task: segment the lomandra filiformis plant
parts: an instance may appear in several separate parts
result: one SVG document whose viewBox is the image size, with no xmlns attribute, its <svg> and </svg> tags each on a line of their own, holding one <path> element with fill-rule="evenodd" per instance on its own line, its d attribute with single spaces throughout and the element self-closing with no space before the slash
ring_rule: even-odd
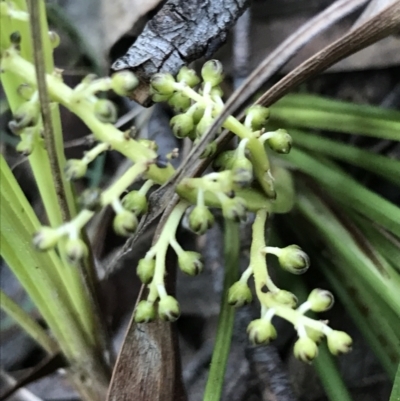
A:
<svg viewBox="0 0 400 401">
<path fill-rule="evenodd" d="M 319 341 L 326 335 L 330 351 L 334 354 L 350 351 L 352 340 L 346 333 L 333 330 L 327 323 L 304 316 L 307 311 L 322 312 L 333 306 L 333 296 L 326 290 L 314 289 L 305 303 L 298 306 L 296 295 L 274 285 L 268 272 L 266 254 L 273 254 L 278 258 L 281 268 L 295 274 L 305 273 L 310 265 L 308 255 L 296 245 L 279 248 L 266 246 L 265 227 L 269 213 L 287 213 L 294 202 L 291 175 L 279 164 L 271 165 L 274 153 L 288 154 L 292 146 L 292 138 L 284 129 L 268 130 L 269 109 L 256 105 L 248 108 L 243 123 L 231 115 L 224 121 L 223 127 L 237 136 L 236 148 L 218 154 L 215 140 L 209 144 L 201 157 L 213 160 L 213 171 L 196 178 L 185 177 L 175 187 L 180 200 L 169 216 L 158 239 L 137 266 L 138 277 L 148 288 L 147 297 L 138 304 L 135 313 L 135 322 L 149 322 L 157 318 L 172 322 L 180 316 L 180 308 L 176 299 L 167 293 L 164 282 L 166 253 L 169 246 L 176 252 L 179 269 L 192 276 L 200 274 L 204 266 L 199 253 L 184 250 L 176 239 L 176 232 L 186 211 L 189 228 L 198 235 L 204 234 L 214 223 L 214 216 L 209 207 L 221 209 L 223 218 L 240 222 L 246 220 L 249 213 L 255 213 L 249 266 L 229 291 L 229 302 L 236 308 L 251 302 L 253 295 L 248 285 L 249 279 L 254 278 L 257 299 L 261 305 L 260 318 L 250 322 L 247 330 L 250 341 L 256 344 L 266 344 L 278 336 L 270 320 L 277 315 L 292 323 L 299 336 L 294 348 L 295 357 L 310 363 L 317 355 Z M 44 134 L 35 65 L 32 61 L 32 51 L 27 30 L 29 15 L 19 2 L 1 1 L 0 6 L 3 31 L 1 46 L 1 75 L 6 94 L 13 112 L 13 119 L 9 124 L 10 129 L 20 140 L 16 150 L 29 157 L 48 216 L 48 225 L 35 228 L 32 245 L 39 252 L 49 253 L 56 263 L 65 264 L 58 271 L 58 276 L 52 281 L 52 272 L 48 272 L 50 282 L 44 285 L 55 285 L 71 304 L 72 315 L 77 314 L 83 335 L 80 340 L 83 345 L 94 344 L 101 349 L 101 342 L 92 336 L 96 324 L 90 316 L 94 311 L 86 308 L 87 316 L 78 309 L 88 303 L 85 292 L 91 289 L 80 284 L 81 276 L 73 273 L 87 264 L 91 249 L 81 233 L 85 226 L 101 208 L 111 206 L 115 213 L 113 228 L 118 235 L 127 237 L 134 234 L 141 218 L 148 210 L 148 193 L 155 187 L 166 183 L 176 172 L 168 160 L 173 154 L 159 156 L 155 141 L 132 138 L 129 132 L 120 131 L 113 125 L 117 116 L 115 105 L 98 94 L 111 90 L 122 96 L 130 96 L 139 82 L 131 72 L 123 71 L 106 78 L 89 75 L 73 90 L 63 82 L 62 72 L 49 66 L 44 76 L 53 115 L 53 134 L 57 136 L 57 104 L 64 106 L 81 119 L 95 136 L 96 144 L 79 159 L 64 160 L 63 151 L 55 156 L 62 170 L 61 181 L 68 199 L 68 181 L 83 177 L 90 163 L 103 152 L 117 151 L 132 162 L 132 166 L 117 180 L 106 189 L 92 188 L 81 193 L 78 212 L 70 205 L 70 216 L 61 218 L 57 202 L 48 187 L 51 181 L 43 182 L 45 162 L 51 154 Z M 222 89 L 223 69 L 220 61 L 210 60 L 203 65 L 200 76 L 192 69 L 184 66 L 175 77 L 167 73 L 155 74 L 150 82 L 153 102 L 167 102 L 177 112 L 170 122 L 175 137 L 187 138 L 195 144 L 203 137 L 224 106 Z M 43 307 L 43 312 L 67 356 L 73 362 L 80 358 L 65 342 L 57 319 Z M 52 49 L 59 44 L 58 35 L 46 31 L 41 33 L 45 48 Z M 126 192 L 138 180 L 144 182 L 140 189 Z M 13 268 L 11 251 L 4 256 Z M 31 294 L 35 287 L 21 280 Z"/>
</svg>

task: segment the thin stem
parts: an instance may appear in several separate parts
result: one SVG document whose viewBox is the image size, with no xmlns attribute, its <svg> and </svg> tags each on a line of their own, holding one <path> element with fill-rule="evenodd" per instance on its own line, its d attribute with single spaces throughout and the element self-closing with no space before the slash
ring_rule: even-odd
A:
<svg viewBox="0 0 400 401">
<path fill-rule="evenodd" d="M 229 288 L 237 281 L 238 275 L 240 242 L 240 237 L 239 224 L 229 220 L 225 220 L 224 250 L 225 258 L 225 273 L 223 291 L 221 302 L 217 331 L 213 354 L 211 362 L 209 374 L 203 400 L 206 401 L 219 401 L 221 398 L 225 373 L 230 348 L 233 329 L 235 309 L 228 304 L 228 294 Z"/>
<path fill-rule="evenodd" d="M 0 289 L 0 307 L 29 335 L 44 349 L 50 354 L 54 354 L 58 351 L 58 347 L 52 338 L 50 338 L 41 326 L 26 312 L 5 293 Z"/>
</svg>

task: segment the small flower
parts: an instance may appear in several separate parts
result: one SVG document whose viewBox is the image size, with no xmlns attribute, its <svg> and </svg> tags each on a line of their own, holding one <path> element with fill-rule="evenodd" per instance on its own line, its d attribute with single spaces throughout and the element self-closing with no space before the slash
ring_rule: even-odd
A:
<svg viewBox="0 0 400 401">
<path fill-rule="evenodd" d="M 187 114 L 179 114 L 175 116 L 170 120 L 170 125 L 174 134 L 177 138 L 183 138 L 188 136 L 194 128 L 193 117 Z"/>
<path fill-rule="evenodd" d="M 122 201 L 121 201 L 124 208 L 132 212 L 137 216 L 141 216 L 143 214 L 147 212 L 148 206 L 146 196 L 139 191 L 135 190 L 134 190 L 132 191 L 131 191 L 123 197 Z"/>
<path fill-rule="evenodd" d="M 34 135 L 33 133 L 27 133 L 25 132 L 21 134 L 21 139 L 19 143 L 17 144 L 16 149 L 17 152 L 20 153 L 25 156 L 29 156 L 33 151 L 35 146 Z M 27 132 L 28 129 L 23 130 Z"/>
<path fill-rule="evenodd" d="M 156 309 L 153 303 L 150 302 L 146 300 L 141 300 L 138 304 L 135 311 L 134 318 L 135 322 L 138 323 L 147 323 L 155 320 L 156 316 Z"/>
<path fill-rule="evenodd" d="M 28 101 L 32 98 L 32 96 L 35 91 L 34 87 L 31 85 L 27 83 L 22 83 L 24 84 L 19 85 L 17 89 L 18 94 L 25 100 Z"/>
<path fill-rule="evenodd" d="M 269 109 L 260 105 L 253 105 L 246 110 L 246 116 L 245 125 L 249 126 L 253 131 L 256 131 L 262 129 L 266 124 L 269 118 L 270 114 L 270 113 Z"/>
<path fill-rule="evenodd" d="M 88 249 L 85 243 L 82 239 L 78 238 L 74 239 L 68 239 L 66 242 L 65 246 L 65 250 L 66 256 L 71 264 L 76 264 L 80 262 L 83 258 L 87 257 L 88 253 Z"/>
<path fill-rule="evenodd" d="M 83 161 L 80 159 L 69 159 L 66 163 L 64 170 L 65 176 L 68 181 L 73 180 L 75 180 L 84 177 L 87 171 L 87 164 Z"/>
<path fill-rule="evenodd" d="M 139 260 L 137 268 L 137 274 L 143 284 L 148 284 L 152 279 L 154 275 L 155 267 L 155 259 L 149 259 L 143 258 Z"/>
<path fill-rule="evenodd" d="M 158 314 L 161 319 L 165 321 L 169 321 L 172 322 L 178 319 L 180 315 L 180 309 L 178 301 L 172 296 L 168 295 L 163 297 L 159 300 L 158 307 Z"/>
<path fill-rule="evenodd" d="M 117 117 L 117 111 L 114 104 L 110 101 L 106 99 L 98 99 L 94 105 L 94 113 L 95 115 L 101 122 L 106 123 L 113 123 L 116 121 Z"/>
<path fill-rule="evenodd" d="M 291 245 L 281 249 L 278 255 L 277 254 L 281 268 L 290 272 L 294 274 L 302 274 L 308 270 L 310 263 L 308 255 L 303 251 L 302 251 L 300 247 L 296 245 Z"/>
<path fill-rule="evenodd" d="M 346 333 L 342 331 L 333 330 L 327 334 L 327 341 L 328 347 L 330 351 L 333 355 L 337 355 L 349 352 L 352 348 L 352 338 Z"/>
<path fill-rule="evenodd" d="M 249 287 L 244 281 L 238 281 L 232 285 L 229 290 L 228 295 L 228 303 L 233 306 L 238 307 L 248 304 L 252 301 L 252 293 Z"/>
<path fill-rule="evenodd" d="M 166 95 L 157 93 L 153 91 L 151 91 L 151 95 L 152 101 L 157 103 L 161 102 L 165 102 L 169 100 L 172 95 Z"/>
<path fill-rule="evenodd" d="M 227 219 L 239 222 L 246 220 L 247 211 L 246 204 L 243 199 L 238 197 L 228 198 L 221 204 L 222 208 L 223 216 Z"/>
<path fill-rule="evenodd" d="M 291 308 L 295 308 L 297 305 L 297 301 L 298 303 L 297 297 L 292 293 L 288 291 L 281 289 L 274 293 L 271 293 L 271 297 L 277 302 L 281 304 L 285 305 Z"/>
<path fill-rule="evenodd" d="M 200 78 L 199 78 L 194 70 L 187 67 L 188 66 L 183 66 L 180 70 L 177 76 L 178 83 L 179 82 L 183 82 L 187 84 L 188 86 L 193 87 L 195 86 L 200 82 Z"/>
<path fill-rule="evenodd" d="M 265 344 L 269 343 L 277 337 L 277 333 L 275 328 L 272 324 L 270 320 L 266 319 L 257 319 L 252 321 L 251 321 L 247 328 L 247 332 L 250 340 L 252 344 L 256 345 Z"/>
<path fill-rule="evenodd" d="M 305 328 L 307 336 L 311 339 L 318 345 L 321 341 L 324 336 L 324 333 L 320 331 L 306 326 Z"/>
<path fill-rule="evenodd" d="M 201 254 L 191 251 L 182 251 L 178 256 L 178 264 L 181 271 L 189 275 L 193 276 L 197 275 L 202 272 L 203 268 L 203 264 Z"/>
<path fill-rule="evenodd" d="M 195 126 L 196 125 L 199 123 L 202 118 L 204 114 L 205 110 L 204 108 L 197 104 L 196 103 L 195 109 L 192 115 Z"/>
<path fill-rule="evenodd" d="M 211 115 L 211 113 L 204 113 L 204 114 L 199 123 L 197 124 L 196 129 L 196 136 L 199 138 L 203 136 L 203 134 L 205 134 L 212 124 L 214 120 Z"/>
<path fill-rule="evenodd" d="M 134 90 L 138 85 L 139 81 L 131 71 L 125 70 L 113 74 L 111 78 L 111 87 L 114 91 L 116 93 L 121 96 L 129 96 Z"/>
<path fill-rule="evenodd" d="M 138 223 L 138 219 L 134 213 L 127 210 L 123 210 L 114 217 L 113 224 L 114 231 L 119 235 L 124 236 L 129 236 L 133 234 L 136 230 Z"/>
<path fill-rule="evenodd" d="M 190 212 L 188 220 L 189 225 L 190 229 L 196 233 L 196 234 L 200 235 L 204 234 L 207 230 L 213 226 L 214 222 L 214 216 L 206 206 L 202 206 L 198 205 L 198 206 L 194 207 L 192 211 Z"/>
<path fill-rule="evenodd" d="M 334 302 L 334 298 L 331 292 L 321 289 L 317 288 L 312 291 L 308 297 L 307 301 L 310 303 L 311 309 L 314 312 L 323 312 L 328 310 L 333 306 Z"/>
<path fill-rule="evenodd" d="M 309 363 L 310 363 L 317 357 L 318 353 L 318 347 L 317 345 L 311 338 L 307 337 L 300 337 L 296 342 L 294 346 L 294 354 L 296 358 L 304 362 Z"/>
<path fill-rule="evenodd" d="M 223 75 L 223 68 L 221 63 L 217 60 L 208 60 L 203 66 L 201 71 L 201 75 L 204 81 L 210 83 L 212 87 L 219 85 L 222 81 L 224 76 Z"/>
<path fill-rule="evenodd" d="M 34 235 L 32 241 L 33 245 L 37 250 L 42 251 L 48 251 L 56 246 L 61 236 L 56 230 L 50 227 L 46 226 L 42 226 Z"/>
<path fill-rule="evenodd" d="M 177 112 L 186 112 L 189 108 L 191 104 L 191 102 L 190 98 L 180 92 L 175 92 L 168 100 L 168 104 Z"/>
<path fill-rule="evenodd" d="M 174 93 L 175 89 L 175 80 L 173 76 L 171 74 L 167 73 L 157 73 L 152 76 L 152 77 L 150 82 L 153 89 L 158 93 L 162 95 L 170 95 Z"/>
<path fill-rule="evenodd" d="M 271 137 L 267 139 L 267 143 L 269 147 L 277 153 L 286 154 L 290 152 L 292 145 L 292 137 L 288 134 L 286 130 L 282 129 L 278 129 L 277 131 L 273 132 Z"/>
<path fill-rule="evenodd" d="M 79 198 L 79 203 L 83 209 L 85 209 L 96 212 L 97 211 L 101 209 L 101 190 L 98 188 L 90 188 L 83 191 Z"/>
</svg>

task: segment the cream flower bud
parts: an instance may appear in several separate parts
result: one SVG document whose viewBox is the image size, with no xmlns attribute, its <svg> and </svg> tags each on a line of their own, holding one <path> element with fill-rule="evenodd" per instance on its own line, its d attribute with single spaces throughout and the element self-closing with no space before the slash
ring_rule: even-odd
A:
<svg viewBox="0 0 400 401">
<path fill-rule="evenodd" d="M 283 269 L 288 271 L 294 274 L 302 274 L 308 270 L 310 263 L 308 255 L 303 251 L 302 251 L 300 247 L 296 245 L 291 245 L 281 249 L 278 256 L 279 261 L 280 265 Z"/>
<path fill-rule="evenodd" d="M 116 93 L 121 96 L 129 96 L 134 90 L 138 85 L 139 81 L 131 71 L 125 70 L 113 74 L 111 78 L 111 87 L 114 91 Z"/>
<path fill-rule="evenodd" d="M 324 333 L 320 331 L 306 326 L 305 329 L 308 337 L 314 341 L 315 343 L 319 344 L 324 336 Z"/>
<path fill-rule="evenodd" d="M 106 123 L 113 123 L 116 121 L 117 117 L 117 111 L 115 105 L 110 101 L 106 99 L 98 99 L 94 105 L 94 113 L 95 115 L 101 122 Z"/>
<path fill-rule="evenodd" d="M 337 355 L 349 352 L 352 348 L 352 338 L 346 333 L 342 331 L 333 330 L 327 334 L 327 341 L 328 347 L 330 351 L 333 355 Z"/>
<path fill-rule="evenodd" d="M 207 230 L 213 226 L 214 222 L 214 216 L 206 206 L 195 206 L 189 215 L 188 221 L 190 229 L 196 233 L 196 234 L 200 235 L 204 234 Z"/>
<path fill-rule="evenodd" d="M 187 67 L 188 66 L 183 66 L 180 70 L 177 76 L 177 80 L 180 82 L 185 82 L 188 86 L 193 87 L 200 83 L 200 78 L 199 78 L 194 70 Z"/>
<path fill-rule="evenodd" d="M 156 316 L 156 309 L 153 303 L 150 302 L 146 300 L 141 300 L 138 304 L 135 311 L 134 318 L 135 322 L 138 323 L 147 323 L 155 320 Z"/>
<path fill-rule="evenodd" d="M 66 163 L 64 170 L 65 176 L 68 181 L 71 180 L 75 180 L 81 178 L 86 174 L 87 170 L 87 164 L 83 161 L 80 159 L 69 159 Z"/>
<path fill-rule="evenodd" d="M 212 85 L 210 86 L 215 86 L 219 85 L 222 81 L 224 76 L 223 75 L 223 68 L 221 63 L 217 60 L 208 60 L 203 66 L 201 71 L 201 75 L 204 81 L 209 83 Z"/>
<path fill-rule="evenodd" d="M 194 128 L 194 124 L 192 116 L 191 116 L 187 114 L 179 114 L 175 116 L 170 120 L 170 125 L 174 134 L 177 138 L 183 138 L 188 136 Z"/>
<path fill-rule="evenodd" d="M 159 300 L 158 307 L 158 314 L 161 319 L 165 321 L 169 321 L 172 322 L 178 319 L 180 315 L 180 309 L 178 301 L 172 296 L 168 295 L 163 297 Z"/>
<path fill-rule="evenodd" d="M 153 75 L 150 82 L 153 89 L 158 93 L 162 95 L 171 95 L 175 90 L 174 86 L 175 82 L 174 78 L 171 74 L 167 73 L 158 73 Z"/>
<path fill-rule="evenodd" d="M 253 105 L 246 110 L 246 115 L 247 117 L 245 122 L 250 121 L 250 126 L 253 131 L 256 131 L 262 129 L 266 124 L 269 118 L 270 114 L 270 113 L 269 109 L 260 105 Z"/>
<path fill-rule="evenodd" d="M 318 353 L 318 347 L 317 345 L 311 338 L 307 337 L 300 337 L 296 342 L 294 346 L 294 354 L 296 358 L 304 362 L 309 363 L 310 363 L 317 357 Z"/>
<path fill-rule="evenodd" d="M 143 258 L 139 260 L 137 268 L 137 274 L 140 279 L 142 283 L 147 284 L 151 281 L 154 275 L 155 267 L 155 259 L 149 259 Z"/>
<path fill-rule="evenodd" d="M 182 251 L 178 256 L 178 264 L 181 271 L 189 275 L 193 276 L 197 275 L 202 272 L 203 268 L 203 264 L 201 254 L 191 251 Z"/>
<path fill-rule="evenodd" d="M 238 307 L 248 304 L 252 301 L 252 293 L 249 287 L 246 282 L 240 281 L 236 281 L 230 288 L 228 294 L 228 303 L 233 306 Z"/>
<path fill-rule="evenodd" d="M 196 136 L 199 138 L 207 131 L 212 124 L 214 120 L 211 115 L 208 115 L 205 113 L 199 123 L 197 124 L 196 129 Z"/>
<path fill-rule="evenodd" d="M 297 301 L 298 303 L 297 297 L 292 293 L 288 291 L 280 289 L 280 290 L 274 293 L 271 293 L 271 297 L 277 302 L 284 305 L 288 306 L 291 308 L 295 308 L 297 305 Z"/>
<path fill-rule="evenodd" d="M 271 137 L 267 139 L 267 143 L 269 147 L 277 153 L 286 154 L 290 152 L 292 145 L 292 137 L 288 134 L 286 130 L 282 129 L 279 129 L 273 133 Z"/>
<path fill-rule="evenodd" d="M 133 234 L 136 230 L 138 223 L 138 219 L 134 213 L 127 210 L 125 210 L 115 215 L 113 222 L 113 226 L 114 230 L 118 235 L 125 236 L 129 236 Z"/>
<path fill-rule="evenodd" d="M 42 226 L 34 235 L 32 241 L 33 245 L 37 250 L 42 251 L 46 251 L 51 249 L 55 247 L 61 237 L 61 235 L 57 233 L 55 229 L 46 226 Z"/>
<path fill-rule="evenodd" d="M 82 239 L 78 238 L 74 239 L 69 239 L 66 241 L 65 248 L 66 257 L 71 264 L 76 264 L 78 263 L 86 257 L 87 257 L 88 253 L 88 249 L 85 243 Z"/>
<path fill-rule="evenodd" d="M 334 298 L 332 293 L 326 290 L 321 289 L 317 288 L 312 291 L 309 295 L 307 300 L 310 304 L 311 306 L 311 310 L 314 312 L 323 312 L 328 310 L 333 306 L 334 302 Z"/>
<path fill-rule="evenodd" d="M 275 328 L 272 324 L 270 320 L 264 319 L 258 319 L 251 321 L 247 328 L 247 332 L 251 343 L 255 345 L 266 344 L 273 340 L 277 338 L 277 333 Z"/>
<path fill-rule="evenodd" d="M 122 201 L 121 201 L 124 208 L 132 212 L 137 216 L 141 216 L 143 214 L 147 212 L 148 206 L 146 196 L 139 191 L 135 190 L 134 190 L 132 191 L 131 191 L 123 197 Z"/>
</svg>

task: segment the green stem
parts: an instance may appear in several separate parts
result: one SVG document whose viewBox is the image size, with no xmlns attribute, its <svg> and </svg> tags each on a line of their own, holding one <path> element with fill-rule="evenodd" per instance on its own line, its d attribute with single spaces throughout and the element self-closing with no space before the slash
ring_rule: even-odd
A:
<svg viewBox="0 0 400 401">
<path fill-rule="evenodd" d="M 224 250 L 225 258 L 225 273 L 223 290 L 215 344 L 203 401 L 219 401 L 221 397 L 226 367 L 229 354 L 234 322 L 234 308 L 228 304 L 228 292 L 230 287 L 237 281 L 238 277 L 240 241 L 240 233 L 238 224 L 229 220 L 225 220 Z"/>
<path fill-rule="evenodd" d="M 45 350 L 50 354 L 54 354 L 59 350 L 55 342 L 47 334 L 41 326 L 26 312 L 5 293 L 0 289 L 0 307 L 29 335 Z"/>
</svg>

